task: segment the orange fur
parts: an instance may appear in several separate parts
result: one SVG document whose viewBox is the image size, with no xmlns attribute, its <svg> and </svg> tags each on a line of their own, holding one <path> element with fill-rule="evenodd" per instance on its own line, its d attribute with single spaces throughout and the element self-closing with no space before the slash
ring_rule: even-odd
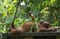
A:
<svg viewBox="0 0 60 39">
<path fill-rule="evenodd" d="M 30 27 L 35 23 L 31 22 L 27 22 L 25 23 L 24 23 L 22 27 L 25 33 L 26 32 L 30 32 L 28 31 L 32 28 Z"/>
<path fill-rule="evenodd" d="M 42 24 L 40 24 L 40 26 L 38 30 L 36 31 L 41 32 L 45 32 L 56 31 L 56 29 L 55 28 L 51 28 L 50 25 L 50 23 L 49 22 L 45 22 Z M 42 26 L 41 27 L 41 25 L 42 25 Z"/>
<path fill-rule="evenodd" d="M 32 19 L 32 21 L 30 22 L 25 22 L 21 28 L 17 28 L 12 24 L 11 23 L 10 32 L 13 33 L 18 33 L 25 32 L 29 32 L 30 29 L 33 24 L 34 24 L 34 19 L 35 21 L 33 14 L 29 13 L 29 15 Z"/>
</svg>

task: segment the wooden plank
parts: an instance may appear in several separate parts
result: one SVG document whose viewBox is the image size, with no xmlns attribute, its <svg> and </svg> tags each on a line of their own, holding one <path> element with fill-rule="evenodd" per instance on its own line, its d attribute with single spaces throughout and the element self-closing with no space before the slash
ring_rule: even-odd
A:
<svg viewBox="0 0 60 39">
<path fill-rule="evenodd" d="M 60 32 L 33 32 L 31 33 L 29 32 L 25 32 L 23 33 L 17 34 L 19 33 L 15 34 L 7 33 L 2 33 L 2 35 L 9 36 L 16 36 L 14 35 L 21 36 L 60 36 Z"/>
</svg>

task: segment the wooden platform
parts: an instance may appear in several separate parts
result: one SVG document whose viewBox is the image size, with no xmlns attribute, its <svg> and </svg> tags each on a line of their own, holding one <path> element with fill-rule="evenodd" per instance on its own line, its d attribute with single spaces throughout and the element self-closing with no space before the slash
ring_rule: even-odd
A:
<svg viewBox="0 0 60 39">
<path fill-rule="evenodd" d="M 60 39 L 60 32 L 41 32 L 37 33 L 39 32 L 35 32 L 29 33 L 31 32 L 24 32 L 26 33 L 14 34 L 14 35 L 10 33 L 3 33 L 2 35 L 4 39 L 28 39 L 26 38 L 31 39 Z"/>
</svg>

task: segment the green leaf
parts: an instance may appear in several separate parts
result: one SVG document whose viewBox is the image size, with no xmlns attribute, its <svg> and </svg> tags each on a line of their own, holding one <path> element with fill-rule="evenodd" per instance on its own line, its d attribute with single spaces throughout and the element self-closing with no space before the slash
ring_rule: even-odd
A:
<svg viewBox="0 0 60 39">
<path fill-rule="evenodd" d="M 7 16 L 7 12 L 5 12 L 4 11 L 3 16 Z"/>
</svg>

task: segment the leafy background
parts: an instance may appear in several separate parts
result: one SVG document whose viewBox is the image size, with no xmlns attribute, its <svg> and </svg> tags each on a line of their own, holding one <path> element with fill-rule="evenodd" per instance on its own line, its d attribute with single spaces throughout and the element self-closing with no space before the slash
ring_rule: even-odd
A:
<svg viewBox="0 0 60 39">
<path fill-rule="evenodd" d="M 16 18 L 14 22 L 14 23 L 16 27 L 20 27 L 24 22 L 31 21 L 31 20 L 28 15 L 28 12 L 31 11 L 33 12 L 31 13 L 33 13 L 35 17 L 35 21 L 38 22 L 42 19 L 46 21 L 52 22 L 51 23 L 51 24 L 54 28 L 54 26 L 60 26 L 60 0 L 19 0 L 21 2 L 19 3 L 18 12 L 16 14 Z M 16 10 L 16 5 L 17 7 L 16 3 L 17 5 L 18 0 L 5 0 L 0 0 L 0 32 L 4 32 L 2 33 L 7 32 L 8 27 L 9 29 L 9 24 L 12 22 L 14 14 Z"/>
</svg>

